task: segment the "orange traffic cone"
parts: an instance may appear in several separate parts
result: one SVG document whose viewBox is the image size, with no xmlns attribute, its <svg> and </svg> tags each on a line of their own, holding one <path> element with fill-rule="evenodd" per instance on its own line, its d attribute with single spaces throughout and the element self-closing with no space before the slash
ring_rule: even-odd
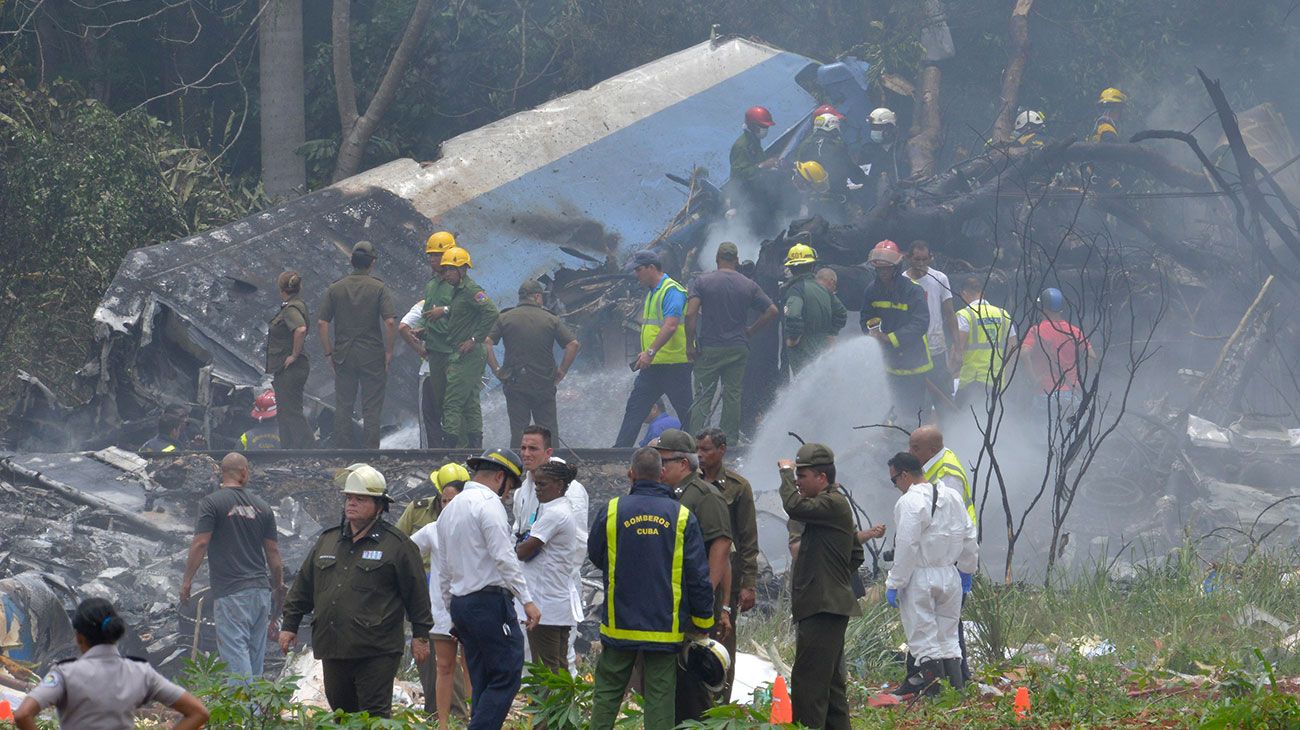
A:
<svg viewBox="0 0 1300 730">
<path fill-rule="evenodd" d="M 8 700 L 0 700 L 0 721 L 4 721 L 13 722 L 14 718 L 11 706 Z"/>
<path fill-rule="evenodd" d="M 1017 689 L 1014 699 L 1013 708 L 1017 720 L 1023 719 L 1029 714 L 1031 707 L 1031 703 L 1028 688 L 1022 686 Z"/>
<path fill-rule="evenodd" d="M 773 724 L 793 723 L 793 711 L 792 704 L 783 675 L 778 675 L 773 686 L 769 722 Z"/>
</svg>

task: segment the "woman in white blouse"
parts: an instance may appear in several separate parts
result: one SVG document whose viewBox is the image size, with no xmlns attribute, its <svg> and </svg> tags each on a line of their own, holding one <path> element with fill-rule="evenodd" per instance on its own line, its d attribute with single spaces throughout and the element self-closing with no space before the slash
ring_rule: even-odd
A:
<svg viewBox="0 0 1300 730">
<path fill-rule="evenodd" d="M 430 634 L 435 652 L 437 679 L 435 699 L 440 730 L 447 730 L 453 694 L 454 671 L 459 652 L 465 678 L 467 696 L 473 693 L 463 652 L 459 651 L 459 642 L 451 634 L 452 622 L 448 607 L 443 602 L 438 562 L 434 557 L 439 549 L 436 522 L 432 522 L 414 533 L 411 538 L 419 548 L 423 556 L 430 558 L 429 594 L 434 621 L 434 625 Z M 464 481 L 452 481 L 442 486 L 441 501 L 443 510 L 464 487 Z"/>
</svg>

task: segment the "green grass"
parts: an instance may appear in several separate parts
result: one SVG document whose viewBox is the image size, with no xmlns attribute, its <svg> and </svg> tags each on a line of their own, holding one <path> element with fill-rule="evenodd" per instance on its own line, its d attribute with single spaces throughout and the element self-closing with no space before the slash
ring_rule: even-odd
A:
<svg viewBox="0 0 1300 730">
<path fill-rule="evenodd" d="M 864 700 L 887 682 L 898 682 L 903 672 L 893 653 L 904 640 L 897 612 L 885 606 L 877 588 L 863 600 L 864 615 L 851 621 L 846 639 L 846 658 L 853 681 L 850 692 L 855 728 L 926 727 L 1006 727 L 1013 724 L 1012 696 L 1019 685 L 1029 688 L 1033 709 L 1025 727 L 1300 727 L 1300 711 L 1293 696 L 1300 686 L 1283 678 L 1300 675 L 1300 654 L 1283 646 L 1283 632 L 1251 615 L 1256 608 L 1300 629 L 1300 578 L 1294 553 L 1256 554 L 1245 562 L 1210 566 L 1186 549 L 1140 563 L 1133 577 L 1120 581 L 1108 579 L 1106 566 L 1044 587 L 1038 582 L 1005 586 L 978 579 L 963 616 L 979 628 L 969 636 L 978 680 L 1005 693 L 1000 697 L 982 697 L 973 686 L 963 696 L 949 690 L 942 698 L 889 709 L 868 710 Z M 740 647 L 750 647 L 750 639 L 779 651 L 786 664 L 792 663 L 794 647 L 787 613 L 783 608 L 766 617 L 745 617 L 739 626 Z M 1106 641 L 1114 651 L 1088 659 L 1078 649 Z M 1218 572 L 1213 591 L 1207 594 L 1203 585 L 1212 567 Z"/>
</svg>

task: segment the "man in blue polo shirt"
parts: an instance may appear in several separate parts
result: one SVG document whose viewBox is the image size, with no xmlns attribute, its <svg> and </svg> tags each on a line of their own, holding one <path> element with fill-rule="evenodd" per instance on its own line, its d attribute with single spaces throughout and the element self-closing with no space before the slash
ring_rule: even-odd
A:
<svg viewBox="0 0 1300 730">
<path fill-rule="evenodd" d="M 633 271 L 639 283 L 648 290 L 643 305 L 640 339 L 641 351 L 633 365 L 637 375 L 626 405 L 624 416 L 614 447 L 632 446 L 644 420 L 655 402 L 666 394 L 680 422 L 687 420 L 692 402 L 691 364 L 688 360 L 685 329 L 681 326 L 687 299 L 686 289 L 664 273 L 659 255 L 653 251 L 643 250 L 636 253 L 632 260 Z"/>
</svg>

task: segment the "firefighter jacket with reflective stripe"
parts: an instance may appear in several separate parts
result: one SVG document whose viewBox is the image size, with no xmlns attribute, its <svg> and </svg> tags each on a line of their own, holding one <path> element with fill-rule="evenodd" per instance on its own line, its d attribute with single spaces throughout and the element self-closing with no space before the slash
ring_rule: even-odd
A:
<svg viewBox="0 0 1300 730">
<path fill-rule="evenodd" d="M 925 291 L 921 285 L 901 274 L 895 274 L 892 285 L 886 286 L 877 278 L 867 287 L 860 316 L 863 331 L 867 332 L 869 319 L 880 318 L 882 331 L 887 337 L 887 343 L 882 343 L 887 372 L 896 375 L 909 375 L 927 372 L 933 368 L 926 336 L 930 321 Z"/>
<path fill-rule="evenodd" d="M 603 645 L 627 650 L 678 651 L 687 632 L 704 633 L 713 626 L 714 597 L 702 535 L 694 515 L 675 500 L 669 487 L 650 481 L 636 481 L 628 495 L 609 500 L 605 514 L 593 523 L 588 542 L 588 558 L 604 573 L 605 603 L 600 630 Z"/>
<path fill-rule="evenodd" d="M 973 524 L 977 524 L 976 512 L 969 480 L 963 465 L 956 455 L 949 449 L 945 448 L 937 457 L 929 463 L 924 475 L 926 481 L 932 484 L 937 484 L 946 477 L 950 477 L 960 482 L 961 490 L 954 490 L 962 494 L 967 512 Z M 945 482 L 949 486 L 953 486 L 950 482 Z"/>
<path fill-rule="evenodd" d="M 967 325 L 966 339 L 962 353 L 962 362 L 959 377 L 959 387 L 977 382 L 991 385 L 1002 369 L 1007 342 L 1012 326 L 1011 317 L 1007 311 L 980 300 L 957 312 L 956 316 Z"/>
<path fill-rule="evenodd" d="M 671 290 L 681 292 L 684 298 L 687 292 L 679 283 L 665 275 L 655 289 L 647 293 L 643 306 L 641 334 L 641 351 L 646 351 L 652 346 L 664 323 L 665 318 L 663 308 L 665 294 Z M 687 362 L 685 328 L 681 322 L 670 338 L 655 354 L 651 364 L 670 364 Z"/>
<path fill-rule="evenodd" d="M 278 426 L 275 420 L 264 420 L 243 433 L 240 438 L 242 450 L 254 450 L 277 449 L 281 448 Z"/>
</svg>

